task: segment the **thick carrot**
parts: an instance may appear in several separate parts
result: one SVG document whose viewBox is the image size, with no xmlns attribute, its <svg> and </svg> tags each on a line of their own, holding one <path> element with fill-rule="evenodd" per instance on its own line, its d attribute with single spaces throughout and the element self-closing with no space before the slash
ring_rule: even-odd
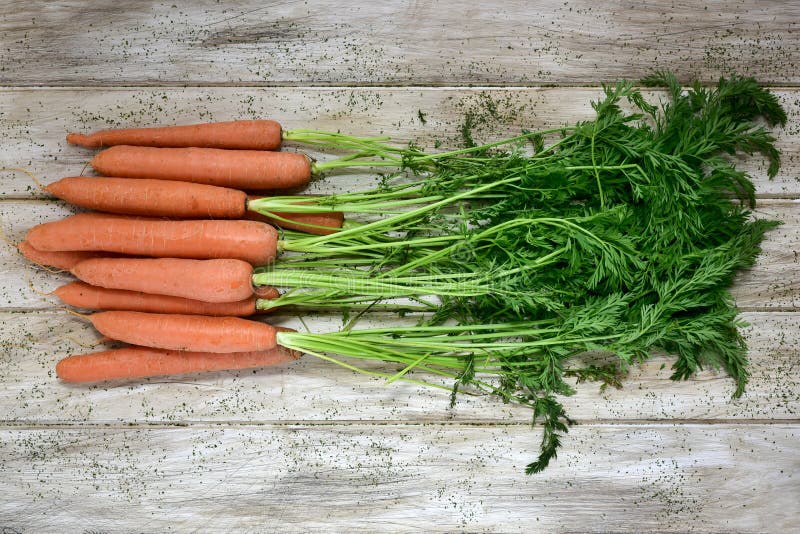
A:
<svg viewBox="0 0 800 534">
<path fill-rule="evenodd" d="M 80 280 L 89 284 L 105 288 L 135 291 L 157 295 L 167 295 L 214 303 L 238 302 L 254 295 L 251 281 L 252 267 L 249 263 L 234 259 L 221 259 L 199 260 L 176 258 L 97 258 L 78 263 L 71 269 L 71 273 Z"/>
<path fill-rule="evenodd" d="M 85 251 L 41 251 L 35 248 L 27 241 L 23 241 L 17 245 L 18 249 L 25 258 L 39 265 L 49 266 L 64 270 L 69 270 L 82 261 L 89 259 L 103 257 L 116 256 L 113 254 L 103 252 Z"/>
<path fill-rule="evenodd" d="M 250 220 L 266 222 L 285 229 L 295 230 L 318 235 L 329 235 L 341 229 L 344 219 L 344 214 L 340 212 L 313 214 L 290 213 L 276 212 L 275 215 L 285 220 L 281 220 L 248 210 L 244 217 Z M 247 196 L 248 201 L 263 198 L 263 196 L 251 195 Z"/>
<path fill-rule="evenodd" d="M 205 147 L 227 149 L 275 150 L 280 147 L 282 139 L 282 129 L 279 123 L 269 120 L 240 120 L 223 122 L 160 127 L 102 130 L 88 135 L 73 133 L 67 135 L 67 142 L 90 148 L 118 145 L 131 145 L 155 147 Z"/>
<path fill-rule="evenodd" d="M 217 353 L 177 351 L 132 346 L 123 348 L 93 353 L 70 356 L 59 361 L 56 366 L 56 374 L 64 382 L 76 383 L 93 382 L 121 379 L 131 379 L 201 372 L 238 370 L 266 367 L 293 361 L 300 357 L 300 353 L 280 346 L 264 351 L 221 354 Z"/>
<path fill-rule="evenodd" d="M 255 221 L 237 220 L 204 220 L 176 221 L 94 213 L 84 213 L 71 216 L 63 220 L 37 225 L 28 232 L 26 239 L 32 246 L 41 251 L 102 251 L 144 256 L 205 259 L 210 258 L 237 258 L 258 265 L 268 264 L 276 256 L 277 232 L 272 226 Z"/>
<path fill-rule="evenodd" d="M 88 317 L 96 329 L 108 338 L 136 345 L 171 350 L 179 350 L 222 353 L 260 351 L 276 348 L 276 329 L 266 323 L 234 317 L 215 317 L 181 314 L 157 314 L 132 311 L 105 311 L 92 314 Z"/>
<path fill-rule="evenodd" d="M 293 188 L 307 184 L 311 177 L 311 162 L 307 156 L 296 153 L 247 150 L 228 150 L 209 148 L 160 148 L 120 145 L 101 151 L 91 161 L 92 167 L 99 173 L 107 176 L 177 180 L 249 190 Z"/>
<path fill-rule="evenodd" d="M 98 177 L 67 177 L 46 186 L 46 190 L 55 196 L 77 206 L 110 213 L 157 217 L 194 218 L 242 218 L 245 212 L 246 196 L 242 191 L 209 185 L 167 180 L 135 179 Z"/>
<path fill-rule="evenodd" d="M 98 310 L 136 311 L 154 313 L 219 316 L 249 316 L 256 313 L 256 299 L 255 295 L 237 302 L 230 302 L 212 303 L 186 298 L 164 295 L 159 295 L 134 291 L 99 287 L 76 281 L 58 287 L 52 292 L 64 303 L 75 307 Z"/>
</svg>

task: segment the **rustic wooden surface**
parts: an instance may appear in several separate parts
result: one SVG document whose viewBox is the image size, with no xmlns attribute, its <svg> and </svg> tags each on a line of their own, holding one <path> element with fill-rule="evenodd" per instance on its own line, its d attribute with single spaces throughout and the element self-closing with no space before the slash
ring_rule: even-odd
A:
<svg viewBox="0 0 800 534">
<path fill-rule="evenodd" d="M 734 70 L 773 85 L 790 114 L 789 126 L 777 132 L 785 163 L 778 178 L 767 181 L 760 161 L 750 164 L 758 187 L 758 214 L 785 222 L 768 236 L 759 264 L 739 278 L 733 293 L 746 321 L 753 377 L 745 397 L 732 402 L 730 379 L 710 369 L 681 384 L 668 380 L 670 359 L 663 355 L 632 371 L 624 389 L 599 392 L 595 384 L 583 384 L 565 406 L 577 420 L 555 464 L 540 476 L 526 477 L 520 471 L 534 453 L 540 434 L 529 426 L 529 412 L 485 398 L 468 398 L 449 409 L 447 396 L 408 384 L 386 385 L 309 358 L 281 368 L 78 387 L 59 384 L 52 370 L 57 359 L 99 341 L 85 322 L 58 309 L 44 293 L 67 278 L 24 264 L 8 245 L 0 252 L 0 527 L 4 532 L 255 531 L 552 531 L 787 532 L 800 529 L 800 265 L 800 37 L 800 2 L 747 0 L 670 3 L 521 1 L 489 6 L 484 2 L 193 2 L 191 7 L 169 2 L 1 2 L 0 8 L 0 165 L 28 167 L 45 183 L 80 172 L 90 152 L 64 144 L 65 130 L 270 116 L 288 125 L 362 133 L 386 132 L 402 140 L 455 142 L 462 114 L 492 101 L 498 111 L 478 134 L 487 139 L 526 127 L 552 126 L 589 117 L 598 82 L 643 75 L 655 66 L 709 82 Z M 25 174 L 3 171 L 0 175 L 0 220 L 8 240 L 17 241 L 32 224 L 69 214 L 70 208 L 45 198 Z M 370 182 L 371 176 L 335 177 L 311 189 L 334 192 Z M 329 330 L 340 326 L 335 316 L 315 315 L 304 320 L 311 328 Z M 297 317 L 276 316 L 277 323 L 300 327 Z"/>
</svg>

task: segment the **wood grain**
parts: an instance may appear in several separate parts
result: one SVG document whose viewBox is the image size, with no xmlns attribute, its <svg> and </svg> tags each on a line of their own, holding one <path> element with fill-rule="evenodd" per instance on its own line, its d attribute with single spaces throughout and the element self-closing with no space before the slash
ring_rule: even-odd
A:
<svg viewBox="0 0 800 534">
<path fill-rule="evenodd" d="M 170 423 L 193 424 L 201 422 L 362 421 L 480 421 L 486 423 L 531 421 L 531 412 L 527 408 L 504 404 L 496 398 L 462 396 L 454 408 L 450 410 L 448 392 L 403 382 L 389 384 L 308 356 L 292 364 L 255 371 L 207 373 L 136 381 L 120 381 L 94 385 L 60 384 L 54 374 L 55 362 L 69 354 L 103 350 L 100 337 L 85 320 L 60 311 L 19 313 L 0 313 L 0 344 L 6 356 L 0 362 L 0 421 L 29 424 L 79 423 L 89 425 L 116 423 Z M 691 380 L 677 383 L 669 379 L 673 357 L 659 356 L 631 370 L 623 389 L 601 392 L 597 383 L 576 384 L 577 394 L 563 399 L 569 415 L 581 422 L 667 420 L 800 420 L 800 340 L 791 333 L 800 331 L 800 317 L 795 313 L 746 313 L 741 317 L 752 325 L 745 330 L 749 346 L 751 381 L 743 398 L 732 400 L 733 382 L 724 372 L 709 369 Z M 315 331 L 331 331 L 341 326 L 339 317 L 313 314 L 303 319 Z M 296 316 L 271 316 L 270 321 L 302 330 L 303 324 Z M 358 327 L 398 323 L 397 318 L 378 316 Z M 397 368 L 373 363 L 365 368 L 390 372 Z"/>
<path fill-rule="evenodd" d="M 492 9 L 477 0 L 465 0 L 430 3 L 413 1 L 341 3 L 329 0 L 264 2 L 253 0 L 192 2 L 190 9 L 168 2 L 137 1 L 121 3 L 110 0 L 89 3 L 73 0 L 59 3 L 7 2 L 0 16 L 0 50 L 4 51 L 0 83 L 7 85 L 223 84 L 228 85 L 324 84 L 433 85 L 499 84 L 503 85 L 588 84 L 625 77 L 638 78 L 656 69 L 673 69 L 684 79 L 697 76 L 709 82 L 734 70 L 773 84 L 799 83 L 800 46 L 795 36 L 800 28 L 800 4 L 778 0 L 714 0 L 679 3 L 577 0 L 506 1 Z"/>
<path fill-rule="evenodd" d="M 0 429 L 0 492 L 9 498 L 0 499 L 0 522 L 7 530 L 108 532 L 163 531 L 398 532 L 502 531 L 507 532 L 790 532 L 797 527 L 797 473 L 800 466 L 800 425 L 590 425 L 573 427 L 558 459 L 546 472 L 529 478 L 521 474 L 540 435 L 525 425 L 495 427 L 439 424 L 374 426 L 360 425 L 304 425 L 189 428 L 106 428 Z"/>
<path fill-rule="evenodd" d="M 492 141 L 504 136 L 516 135 L 524 128 L 533 130 L 557 127 L 592 118 L 591 100 L 600 98 L 601 92 L 594 88 L 362 88 L 202 88 L 63 89 L 0 89 L 0 134 L 4 139 L 4 151 L 0 158 L 0 166 L 23 167 L 35 173 L 44 184 L 63 177 L 82 173 L 94 152 L 65 144 L 67 131 L 91 131 L 104 128 L 188 123 L 217 120 L 271 118 L 279 121 L 287 128 L 310 128 L 368 136 L 379 134 L 391 135 L 399 144 L 413 141 L 433 149 L 434 140 L 443 143 L 441 148 L 461 146 L 460 128 L 467 113 L 474 114 L 478 125 L 473 134 L 476 140 Z M 775 91 L 789 114 L 789 127 L 775 129 L 784 162 L 780 173 L 774 180 L 768 180 L 762 158 L 755 156 L 746 159 L 741 167 L 753 173 L 758 193 L 763 198 L 797 198 L 800 190 L 800 91 L 788 89 Z M 0 172 L 0 198 L 27 198 L 43 196 L 30 178 L 22 173 Z M 315 185 L 313 192 L 336 192 L 374 183 L 367 174 L 336 177 Z M 647 96 L 656 103 L 664 93 L 650 92 Z M 322 159 L 333 157 L 294 146 Z"/>
</svg>

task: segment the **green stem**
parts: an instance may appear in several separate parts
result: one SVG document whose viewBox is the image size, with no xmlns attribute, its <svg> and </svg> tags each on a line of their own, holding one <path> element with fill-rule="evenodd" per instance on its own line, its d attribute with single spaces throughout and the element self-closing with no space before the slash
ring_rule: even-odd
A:
<svg viewBox="0 0 800 534">
<path fill-rule="evenodd" d="M 275 212 L 301 213 L 311 214 L 336 212 L 370 214 L 394 214 L 393 210 L 421 204 L 425 204 L 442 200 L 442 195 L 437 196 L 417 197 L 395 200 L 381 201 L 380 199 L 358 202 L 339 201 L 334 197 L 324 200 L 324 204 L 315 202 L 315 200 L 307 197 L 295 197 L 299 200 L 295 202 L 289 202 L 267 198 L 255 200 L 248 204 L 248 209 L 266 216 L 273 217 Z M 403 212 L 398 210 L 397 214 Z"/>
<path fill-rule="evenodd" d="M 369 159 L 359 160 L 355 160 L 348 158 L 341 158 L 323 162 L 312 162 L 311 165 L 312 174 L 317 175 L 329 170 L 346 167 L 378 167 L 389 166 L 396 167 L 400 166 L 401 161 L 388 159 L 384 160 Z"/>
<path fill-rule="evenodd" d="M 363 225 L 359 227 L 346 230 L 325 236 L 311 238 L 288 244 L 292 248 L 287 248 L 287 244 L 279 242 L 279 250 L 288 250 L 303 251 L 309 248 L 319 249 L 318 245 L 339 239 L 350 237 L 361 233 L 372 232 L 386 228 L 395 229 L 399 227 L 399 223 L 411 220 L 477 193 L 519 180 L 518 176 L 501 180 L 499 180 L 452 196 L 405 213 L 386 218 Z"/>
<path fill-rule="evenodd" d="M 416 163 L 475 152 L 484 151 L 488 149 L 529 139 L 538 136 L 546 135 L 565 131 L 575 129 L 574 127 L 561 127 L 551 129 L 543 130 L 536 132 L 530 132 L 490 143 L 473 147 L 426 155 L 413 158 L 412 161 Z"/>
<path fill-rule="evenodd" d="M 597 120 L 593 124 L 593 130 L 591 138 L 591 158 L 593 170 L 595 176 L 599 194 L 600 203 L 600 207 L 601 211 L 605 209 L 605 201 L 604 194 L 600 177 L 599 171 L 597 167 L 595 151 L 595 138 L 597 134 Z"/>
<path fill-rule="evenodd" d="M 363 299 L 353 298 L 349 301 L 343 300 L 334 302 L 316 300 L 310 304 L 314 309 L 333 309 L 337 310 L 346 309 L 350 311 L 369 311 L 391 313 L 412 312 L 417 313 L 434 312 L 439 305 L 419 299 L 413 299 L 416 304 L 410 303 L 377 303 Z M 300 299 L 296 302 L 288 295 L 282 295 L 274 299 L 257 299 L 256 304 L 256 310 L 265 311 L 297 307 L 306 308 L 309 304 Z"/>
</svg>

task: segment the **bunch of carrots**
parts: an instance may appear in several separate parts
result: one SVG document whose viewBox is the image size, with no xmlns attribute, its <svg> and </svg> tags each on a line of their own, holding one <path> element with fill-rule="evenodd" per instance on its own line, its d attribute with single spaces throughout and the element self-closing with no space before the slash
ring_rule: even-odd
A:
<svg viewBox="0 0 800 534">
<path fill-rule="evenodd" d="M 87 317 L 101 334 L 130 347 L 67 357 L 56 366 L 62 381 L 81 382 L 260 367 L 296 359 L 302 352 L 387 381 L 402 380 L 468 394 L 491 394 L 532 408 L 534 421 L 545 427 L 539 455 L 526 472 L 541 472 L 555 455 L 570 421 L 556 396 L 575 392 L 568 378 L 617 386 L 628 367 L 658 350 L 676 355 L 673 379 L 687 378 L 706 364 L 723 368 L 735 379 L 737 396 L 747 383 L 746 351 L 729 288 L 737 272 L 753 264 L 765 233 L 778 223 L 753 219 L 754 188 L 748 174 L 728 155 L 762 153 L 769 161 L 768 175 L 777 173 L 780 156 L 764 124 L 784 124 L 787 118 L 776 97 L 749 78 L 722 79 L 714 90 L 695 85 L 687 92 L 670 73 L 657 73 L 642 82 L 666 88 L 670 100 L 654 106 L 628 81 L 604 87 L 604 97 L 593 104 L 595 119 L 476 146 L 467 134 L 465 149 L 429 153 L 415 146 L 397 146 L 384 137 L 359 137 L 303 129 L 286 131 L 270 120 L 100 131 L 89 135 L 69 134 L 68 142 L 100 150 L 90 164 L 102 177 L 68 177 L 45 187 L 56 197 L 91 211 L 32 228 L 19 248 L 31 261 L 70 271 L 78 280 L 54 291 L 67 305 L 99 311 Z M 358 315 L 387 310 L 420 317 L 415 326 L 357 329 L 350 324 L 340 332 L 302 333 L 274 327 L 254 315 L 282 308 L 356 310 Z M 378 187 L 322 197 L 275 193 L 303 186 L 314 176 L 351 166 L 383 170 Z M 336 152 L 337 158 L 319 163 L 302 154 L 278 151 L 285 139 Z M 358 367 L 357 360 L 380 361 L 392 366 L 385 371 Z M 592 364 L 580 359 L 589 352 L 609 356 Z"/>
<path fill-rule="evenodd" d="M 91 382 L 123 378 L 129 379 L 189 372 L 254 368 L 295 359 L 300 353 L 276 345 L 276 329 L 262 321 L 244 319 L 259 313 L 259 303 L 279 295 L 273 287 L 254 287 L 251 281 L 253 267 L 273 261 L 279 236 L 274 226 L 326 236 L 342 227 L 343 215 L 337 212 L 325 214 L 258 213 L 247 208 L 258 196 L 247 195 L 243 190 L 270 190 L 302 186 L 311 179 L 312 162 L 305 155 L 277 151 L 284 136 L 279 124 L 268 119 L 185 126 L 103 131 L 90 135 L 68 134 L 69 143 L 91 148 L 113 146 L 96 154 L 90 163 L 103 177 L 68 176 L 43 188 L 53 196 L 90 211 L 33 227 L 17 248 L 34 263 L 68 271 L 79 280 L 57 288 L 53 293 L 69 306 L 100 311 L 87 317 L 99 332 L 110 339 L 130 343 L 130 347 L 67 357 L 56 366 L 58 377 L 67 382 Z"/>
</svg>

